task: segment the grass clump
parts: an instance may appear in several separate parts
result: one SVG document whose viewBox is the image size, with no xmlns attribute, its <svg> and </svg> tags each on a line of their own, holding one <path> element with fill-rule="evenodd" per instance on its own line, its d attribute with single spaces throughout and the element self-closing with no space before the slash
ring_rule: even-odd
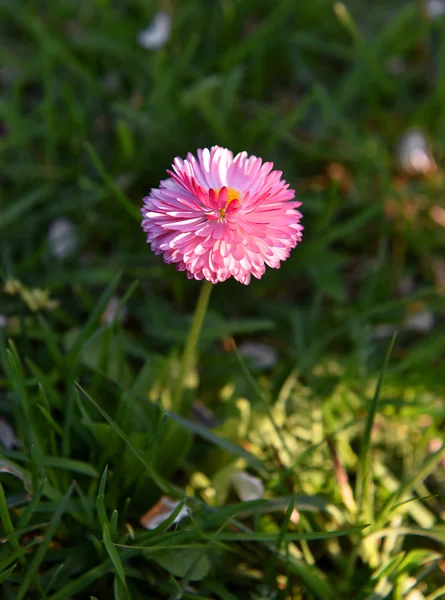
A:
<svg viewBox="0 0 445 600">
<path fill-rule="evenodd" d="M 343 3 L 251 0 L 167 2 L 160 7 L 172 15 L 172 35 L 163 47 L 151 51 L 138 46 L 137 36 L 160 8 L 152 2 L 40 2 L 2 3 L 3 72 L 1 112 L 4 196 L 0 213 L 0 539 L 0 587 L 4 600 L 122 599 L 358 599 L 435 600 L 445 593 L 444 558 L 444 302 L 444 201 L 445 78 L 441 58 L 445 40 L 444 19 L 431 19 L 418 2 Z M 305 239 L 280 269 L 245 287 L 231 281 L 215 287 L 200 337 L 197 365 L 180 375 L 180 358 L 200 287 L 150 253 L 140 229 L 140 199 L 159 182 L 174 157 L 215 143 L 273 160 L 303 202 Z M 400 139 L 411 129 L 424 132 L 430 163 L 416 175 L 398 150 Z M 64 230 L 65 251 L 55 250 L 54 223 Z M 178 379 L 184 386 L 182 412 L 177 412 Z M 258 361 L 258 351 L 268 353 L 268 363 Z"/>
</svg>

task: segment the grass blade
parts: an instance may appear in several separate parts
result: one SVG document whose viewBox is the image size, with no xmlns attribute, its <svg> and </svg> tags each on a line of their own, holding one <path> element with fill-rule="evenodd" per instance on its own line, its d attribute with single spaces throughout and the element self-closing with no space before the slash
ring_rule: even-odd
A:
<svg viewBox="0 0 445 600">
<path fill-rule="evenodd" d="M 112 280 L 102 294 L 98 301 L 89 318 L 76 339 L 73 346 L 70 351 L 68 356 L 68 360 L 71 364 L 77 361 L 82 348 L 86 342 L 93 333 L 114 292 L 117 287 L 121 277 L 121 273 L 118 273 Z"/>
<path fill-rule="evenodd" d="M 274 430 L 280 441 L 282 447 L 286 452 L 289 458 L 290 463 L 295 459 L 288 447 L 280 429 L 277 424 L 274 418 L 269 405 L 261 389 L 256 382 L 253 376 L 249 370 L 234 341 L 233 342 L 233 346 L 236 357 L 246 377 L 265 410 Z"/>
<path fill-rule="evenodd" d="M 307 541 L 322 540 L 352 535 L 359 533 L 370 525 L 362 525 L 356 527 L 335 531 L 300 533 L 286 533 L 281 540 L 286 542 L 306 540 Z M 229 542 L 246 542 L 277 543 L 277 534 L 273 533 L 250 533 L 246 532 L 240 533 L 224 532 L 219 534 L 214 538 L 218 541 Z"/>
<path fill-rule="evenodd" d="M 238 456 L 244 459 L 248 464 L 259 472 L 263 474 L 266 472 L 263 462 L 246 450 L 230 441 L 223 438 L 214 433 L 210 430 L 175 413 L 166 411 L 167 416 L 172 420 L 188 429 L 190 431 L 198 435 L 218 447 L 235 456 Z"/>
<path fill-rule="evenodd" d="M 119 578 L 126 589 L 127 585 L 123 567 L 118 551 L 113 543 L 108 525 L 104 523 L 103 528 L 103 539 L 104 545 L 111 560 Z"/>
<path fill-rule="evenodd" d="M 355 493 L 358 510 L 358 514 L 362 515 L 366 503 L 365 496 L 365 483 L 370 474 L 371 433 L 374 421 L 377 410 L 384 377 L 396 338 L 396 334 L 394 334 L 386 354 L 383 366 L 377 382 L 376 389 L 369 408 L 359 458 L 357 472 L 357 479 Z"/>
<path fill-rule="evenodd" d="M 17 593 L 16 600 L 22 600 L 24 599 L 33 580 L 36 576 L 41 563 L 48 549 L 50 543 L 58 527 L 66 506 L 74 488 L 74 484 L 71 484 L 71 486 L 54 512 L 48 528 L 43 538 L 24 577 L 23 581 Z"/>
<path fill-rule="evenodd" d="M 178 491 L 160 476 L 151 465 L 149 465 L 125 434 L 102 407 L 96 403 L 86 391 L 78 384 L 77 385 L 81 391 L 89 401 L 101 414 L 113 429 L 125 443 L 129 449 L 143 465 L 149 475 L 162 491 L 173 494 L 177 497 Z"/>
<path fill-rule="evenodd" d="M 17 565 L 16 563 L 15 565 L 13 565 L 8 569 L 7 570 L 0 573 L 0 583 L 6 581 L 9 576 L 15 569 Z"/>
<path fill-rule="evenodd" d="M 89 570 L 76 579 L 71 581 L 57 592 L 48 598 L 48 600 L 68 600 L 74 596 L 87 588 L 102 577 L 113 570 L 113 564 L 111 560 L 108 560 L 103 562 L 99 565 Z M 122 558 L 123 561 L 128 560 L 139 553 L 139 550 L 128 550 L 127 552 L 123 553 Z"/>
<path fill-rule="evenodd" d="M 109 522 L 105 507 L 104 498 L 105 500 L 105 489 L 108 470 L 108 466 L 105 466 L 103 474 L 101 478 L 96 501 L 96 508 L 99 519 L 102 526 L 108 525 Z"/>
<path fill-rule="evenodd" d="M 23 197 L 18 199 L 5 209 L 2 209 L 2 213 L 0 221 L 0 231 L 5 230 L 13 225 L 32 209 L 43 199 L 45 198 L 50 191 L 49 185 L 35 190 Z"/>
<path fill-rule="evenodd" d="M 84 146 L 96 170 L 103 180 L 106 185 L 127 212 L 130 215 L 139 222 L 141 221 L 141 214 L 138 208 L 132 204 L 124 193 L 119 188 L 107 172 L 99 156 L 91 144 L 85 141 Z"/>
<path fill-rule="evenodd" d="M 39 465 L 41 468 L 46 467 L 56 468 L 74 472 L 92 477 L 99 477 L 99 474 L 95 468 L 90 464 L 74 459 L 70 459 L 54 456 L 39 456 Z M 8 456 L 10 456 L 18 461 L 23 461 L 27 463 L 32 462 L 24 453 L 14 452 L 16 453 L 8 453 Z"/>
<path fill-rule="evenodd" d="M 391 513 L 395 510 L 404 505 L 403 499 L 415 490 L 434 470 L 440 463 L 445 452 L 445 443 L 440 448 L 427 459 L 413 477 L 402 483 L 400 487 L 394 491 L 388 499 L 380 512 L 376 521 L 375 528 L 383 527 L 390 517 Z M 411 498 L 411 502 L 415 501 Z"/>
<path fill-rule="evenodd" d="M 26 565 L 26 561 L 25 557 L 21 553 L 21 547 L 17 538 L 14 534 L 14 527 L 10 516 L 4 491 L 3 487 L 0 482 L 0 519 L 6 534 L 6 536 L 10 536 L 9 541 L 13 549 L 19 553 L 19 559 L 22 565 Z M 8 551 L 6 546 L 0 554 L 0 564 L 4 559 L 4 555 Z"/>
</svg>

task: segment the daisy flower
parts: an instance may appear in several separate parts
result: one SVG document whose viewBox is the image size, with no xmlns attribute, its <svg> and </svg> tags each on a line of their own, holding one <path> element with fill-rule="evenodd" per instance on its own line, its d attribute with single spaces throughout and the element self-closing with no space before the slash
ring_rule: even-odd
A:
<svg viewBox="0 0 445 600">
<path fill-rule="evenodd" d="M 252 275 L 258 279 L 264 274 L 266 267 L 279 268 L 281 262 L 288 258 L 291 250 L 301 241 L 303 228 L 300 224 L 301 214 L 297 209 L 302 203 L 293 200 L 295 193 L 281 177 L 282 171 L 272 170 L 274 164 L 243 152 L 234 157 L 230 150 L 216 146 L 209 149 L 198 150 L 197 158 L 189 152 L 186 159 L 175 158 L 169 179 L 161 181 L 159 188 L 155 189 L 144 199 L 142 227 L 147 234 L 147 240 L 155 254 L 162 255 L 166 263 L 174 263 L 178 270 L 187 272 L 188 279 L 205 279 L 213 283 L 222 282 L 232 276 L 241 283 L 248 284 Z"/>
</svg>

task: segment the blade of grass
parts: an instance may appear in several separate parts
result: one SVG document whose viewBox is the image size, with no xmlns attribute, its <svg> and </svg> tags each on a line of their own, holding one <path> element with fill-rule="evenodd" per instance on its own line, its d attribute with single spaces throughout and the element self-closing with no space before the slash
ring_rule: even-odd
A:
<svg viewBox="0 0 445 600">
<path fill-rule="evenodd" d="M 269 543 L 274 544 L 276 549 L 277 533 L 243 531 L 242 533 L 234 532 L 223 532 L 216 535 L 212 534 L 213 539 L 218 542 L 246 542 Z M 305 540 L 307 541 L 322 540 L 352 535 L 359 533 L 370 525 L 367 524 L 334 531 L 317 532 L 295 533 L 286 533 L 284 537 L 284 541 L 289 542 Z M 151 546 L 156 546 L 158 542 L 166 543 L 171 539 L 177 543 L 185 543 L 185 541 L 195 541 L 201 539 L 203 534 L 198 530 L 188 530 L 186 531 L 177 531 L 165 534 L 163 537 L 152 540 Z M 146 550 L 146 546 L 132 545 L 121 545 L 119 547 Z"/>
<path fill-rule="evenodd" d="M 36 380 L 44 391 L 45 396 L 48 402 L 53 407 L 58 408 L 62 408 L 62 401 L 58 393 L 54 387 L 49 377 L 42 372 L 40 368 L 35 365 L 32 361 L 25 357 L 25 361 L 27 366 Z"/>
<path fill-rule="evenodd" d="M 54 456 L 43 456 L 39 458 L 42 467 L 51 467 L 75 472 L 93 477 L 99 477 L 99 474 L 95 468 L 90 464 L 74 459 L 70 459 Z M 30 458 L 28 458 L 26 454 L 18 452 L 11 452 L 6 454 L 5 455 L 15 459 L 18 461 L 22 461 L 28 463 L 32 462 Z"/>
<path fill-rule="evenodd" d="M 42 481 L 44 481 L 47 477 L 46 473 L 45 468 L 42 461 L 42 457 L 39 451 L 34 444 L 32 445 L 30 451 L 31 475 L 32 481 L 32 485 L 33 489 L 38 489 Z M 52 479 L 54 479 L 54 477 L 51 473 Z"/>
<path fill-rule="evenodd" d="M 105 507 L 105 489 L 108 470 L 108 465 L 106 465 L 101 478 L 98 491 L 96 502 L 96 508 L 100 523 L 103 527 L 104 525 L 108 525 L 109 522 Z"/>
<path fill-rule="evenodd" d="M 431 539 L 440 544 L 445 544 L 445 531 L 438 529 L 426 529 L 410 527 L 401 526 L 397 528 L 388 527 L 370 533 L 365 537 L 370 540 L 378 540 L 392 534 L 393 536 L 396 531 L 400 535 L 408 535 L 424 537 Z"/>
<path fill-rule="evenodd" d="M 221 523 L 226 521 L 235 517 L 241 517 L 245 518 L 263 514 L 268 514 L 276 512 L 283 512 L 289 505 L 292 500 L 293 496 L 277 498 L 269 500 L 258 500 L 238 503 L 214 509 L 204 504 L 201 510 L 196 515 L 196 521 L 203 530 L 219 527 Z M 325 512 L 329 514 L 331 506 L 323 497 L 315 497 L 295 496 L 295 507 L 301 512 L 305 511 L 316 512 Z M 181 508 L 185 504 L 181 503 L 169 517 L 169 518 L 152 531 L 146 533 L 138 534 L 137 539 L 138 543 L 147 542 L 157 535 L 157 532 L 164 531 L 167 529 L 179 513 Z M 204 511 L 208 511 L 207 515 Z"/>
<path fill-rule="evenodd" d="M 31 403 L 28 395 L 28 391 L 25 385 L 25 377 L 21 361 L 16 347 L 13 341 L 9 339 L 8 346 L 6 350 L 7 362 L 7 367 L 6 371 L 8 376 L 20 402 L 20 413 L 24 418 L 21 419 L 21 423 L 28 436 L 29 443 L 34 445 L 40 449 L 41 443 L 37 435 L 33 426 L 34 421 L 31 408 Z"/>
<path fill-rule="evenodd" d="M 114 600 L 125 600 L 126 593 L 126 589 L 121 580 L 119 576 L 115 576 L 113 582 L 113 584 Z"/>
<path fill-rule="evenodd" d="M 112 514 L 111 516 L 110 523 L 110 530 L 111 538 L 114 539 L 117 537 L 118 529 L 119 514 L 117 510 L 115 509 Z"/>
<path fill-rule="evenodd" d="M 278 437 L 282 446 L 289 458 L 289 462 L 293 461 L 294 457 L 291 452 L 284 439 L 280 429 L 276 423 L 270 408 L 269 404 L 264 396 L 264 395 L 247 366 L 243 358 L 239 352 L 234 340 L 232 340 L 235 354 L 240 365 L 246 377 L 265 410 L 274 430 Z"/>
<path fill-rule="evenodd" d="M 433 512 L 418 499 L 414 499 L 407 503 L 406 508 L 407 511 L 420 527 L 427 529 L 433 527 L 437 519 Z M 379 481 L 379 484 L 384 486 L 389 492 L 396 493 L 398 489 L 402 486 L 402 482 L 394 476 L 384 464 L 380 462 L 376 462 L 374 466 L 376 476 Z"/>
<path fill-rule="evenodd" d="M 268 474 L 262 461 L 241 447 L 217 435 L 210 430 L 175 413 L 166 411 L 166 414 L 170 419 L 183 426 L 194 433 L 218 447 L 233 455 L 241 457 L 252 467 L 262 474 Z"/>
<path fill-rule="evenodd" d="M 210 536 L 206 536 L 208 540 L 208 543 L 200 546 L 197 553 L 195 558 L 182 579 L 178 586 L 178 593 L 174 592 L 170 597 L 170 600 L 180 600 L 184 593 L 186 588 L 190 581 L 199 563 L 211 547 L 214 541 L 217 534 L 224 529 L 227 523 L 223 523 L 216 533 Z M 191 518 L 197 528 L 200 528 L 194 520 L 191 514 Z"/>
<path fill-rule="evenodd" d="M 95 520 L 93 507 L 90 502 L 87 501 L 92 499 L 89 497 L 87 498 L 82 490 L 81 486 L 75 481 L 75 488 L 78 496 L 83 508 L 84 513 L 88 516 L 88 523 L 91 528 Z"/>
<path fill-rule="evenodd" d="M 37 404 L 37 406 L 45 420 L 50 426 L 53 430 L 55 432 L 62 438 L 63 432 L 61 428 L 51 415 L 46 407 L 42 406 L 41 404 Z"/>
<path fill-rule="evenodd" d="M 0 519 L 7 536 L 11 536 L 9 542 L 12 548 L 19 553 L 19 560 L 23 566 L 26 566 L 27 562 L 25 557 L 20 553 L 21 547 L 17 538 L 14 534 L 14 527 L 8 509 L 3 487 L 0 482 Z M 8 550 L 6 546 L 0 553 L 0 564 L 3 562 Z"/>
<path fill-rule="evenodd" d="M 119 436 L 125 443 L 134 456 L 141 462 L 149 475 L 162 491 L 178 496 L 179 491 L 160 476 L 151 465 L 149 465 L 125 434 L 102 407 L 96 403 L 86 391 L 77 383 L 80 390 L 88 400 L 100 413 Z"/>
<path fill-rule="evenodd" d="M 53 515 L 48 528 L 41 543 L 38 548 L 28 569 L 24 576 L 23 581 L 17 593 L 16 600 L 23 600 L 25 597 L 31 584 L 37 573 L 41 563 L 48 549 L 50 543 L 60 523 L 61 518 L 65 510 L 66 505 L 71 496 L 74 486 L 72 483 L 69 489 L 56 509 Z"/>
<path fill-rule="evenodd" d="M 116 183 L 108 173 L 99 156 L 91 144 L 85 141 L 84 146 L 96 170 L 110 191 L 122 205 L 126 212 L 139 222 L 141 221 L 141 214 L 138 208 L 132 204 L 125 194 L 121 191 Z"/>
<path fill-rule="evenodd" d="M 0 573 L 0 583 L 6 581 L 10 574 L 14 571 L 17 566 L 17 564 L 16 564 L 14 565 L 13 565 L 8 569 L 7 570 Z"/>
<path fill-rule="evenodd" d="M 61 563 L 55 570 L 51 578 L 48 582 L 45 588 L 45 596 L 47 596 L 49 592 L 54 585 L 54 584 L 61 572 L 65 566 L 65 563 Z"/>
<path fill-rule="evenodd" d="M 71 581 L 66 585 L 47 599 L 49 600 L 68 600 L 77 594 L 83 591 L 102 577 L 113 570 L 113 564 L 111 560 L 107 560 L 86 572 L 76 579 Z M 139 554 L 139 550 L 129 550 L 122 555 L 123 562 Z"/>
<path fill-rule="evenodd" d="M 335 588 L 335 584 L 328 580 L 321 569 L 307 564 L 302 560 L 299 560 L 290 553 L 286 555 L 282 555 L 282 558 L 287 570 L 298 577 L 315 597 L 319 600 L 337 600 L 338 596 Z"/>
<path fill-rule="evenodd" d="M 112 540 L 108 524 L 104 523 L 102 531 L 103 531 L 103 542 L 107 552 L 112 562 L 118 576 L 121 582 L 125 589 L 127 589 L 127 585 L 123 566 L 118 552 Z"/>
<path fill-rule="evenodd" d="M 440 599 L 445 597 L 445 585 L 441 586 L 441 587 L 434 591 L 425 598 L 425 600 L 440 600 Z"/>
<path fill-rule="evenodd" d="M 308 541 L 329 539 L 339 537 L 353 535 L 359 533 L 369 525 L 366 524 L 342 530 L 321 532 L 299 533 L 286 533 L 282 541 L 299 541 L 304 540 Z M 271 542 L 276 543 L 277 539 L 277 534 L 273 533 L 242 533 L 224 532 L 217 535 L 215 539 L 218 541 L 231 542 L 256 542 L 267 543 Z"/>
<path fill-rule="evenodd" d="M 8 208 L 3 208 L 0 221 L 0 232 L 7 229 L 12 226 L 18 221 L 27 213 L 32 209 L 43 199 L 47 196 L 51 189 L 49 186 L 45 186 L 31 192 L 23 197 L 18 199 L 10 204 Z"/>
<path fill-rule="evenodd" d="M 39 381 L 38 388 L 39 394 L 42 404 L 36 404 L 45 420 L 49 421 L 51 427 L 48 433 L 49 441 L 48 440 L 49 449 L 49 453 L 53 456 L 58 456 L 58 449 L 56 441 L 56 437 L 55 432 L 60 436 L 62 435 L 62 430 L 56 422 L 52 417 L 51 413 L 51 409 L 48 398 L 43 387 Z"/>
<path fill-rule="evenodd" d="M 40 502 L 40 500 L 44 491 L 46 483 L 44 480 L 40 485 L 38 489 L 33 493 L 31 500 L 23 512 L 17 524 L 17 529 L 20 530 L 24 529 L 28 524 Z"/>
<path fill-rule="evenodd" d="M 440 463 L 445 452 L 445 443 L 437 451 L 430 456 L 413 476 L 402 484 L 388 499 L 380 512 L 376 521 L 375 526 L 377 528 L 383 527 L 390 517 L 392 512 L 404 504 L 401 500 L 417 488 L 419 484 L 423 482 L 429 474 L 431 474 Z"/>
<path fill-rule="evenodd" d="M 293 494 L 288 505 L 281 525 L 280 530 L 276 539 L 276 551 L 273 556 L 265 572 L 265 576 L 264 577 L 266 581 L 268 580 L 272 581 L 273 575 L 277 567 L 277 562 L 281 552 L 282 546 L 286 544 L 286 536 L 292 513 L 295 507 L 296 499 L 295 493 Z"/>
<path fill-rule="evenodd" d="M 59 349 L 58 339 L 56 335 L 45 318 L 40 314 L 38 314 L 37 317 L 44 342 L 52 357 L 54 361 L 57 365 L 63 365 L 64 361 L 64 357 Z"/>
<path fill-rule="evenodd" d="M 366 479 L 371 476 L 370 471 L 371 434 L 374 421 L 377 410 L 384 377 L 396 338 L 396 334 L 394 334 L 385 357 L 384 362 L 368 412 L 358 463 L 357 472 L 357 479 L 355 493 L 355 498 L 357 505 L 359 515 L 362 516 L 364 509 L 371 513 L 371 506 L 366 506 L 365 487 Z"/>
<path fill-rule="evenodd" d="M 333 11 L 338 20 L 348 33 L 357 45 L 361 44 L 363 42 L 363 38 L 362 34 L 352 16 L 350 12 L 343 2 L 335 2 L 333 5 Z"/>
<path fill-rule="evenodd" d="M 118 273 L 112 280 L 100 297 L 96 305 L 86 323 L 77 337 L 68 355 L 68 361 L 71 365 L 77 361 L 80 353 L 84 345 L 94 331 L 114 292 L 117 287 L 121 277 L 121 273 Z"/>
<path fill-rule="evenodd" d="M 33 539 L 32 542 L 22 546 L 19 552 L 15 551 L 9 555 L 5 561 L 1 565 L 0 570 L 7 568 L 18 560 L 21 555 L 26 554 L 33 550 L 35 546 L 36 546 L 40 543 L 40 539 Z M 48 523 L 44 523 L 39 525 L 39 527 L 33 527 L 34 530 L 48 525 Z M 32 530 L 29 527 L 28 530 Z"/>
</svg>

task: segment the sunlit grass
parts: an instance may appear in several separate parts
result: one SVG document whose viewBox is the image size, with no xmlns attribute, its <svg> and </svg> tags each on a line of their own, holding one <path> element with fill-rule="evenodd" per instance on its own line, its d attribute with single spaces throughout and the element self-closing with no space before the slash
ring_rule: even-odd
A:
<svg viewBox="0 0 445 600">
<path fill-rule="evenodd" d="M 285 599 L 436 600 L 444 590 L 444 349 L 444 203 L 445 75 L 441 59 L 445 42 L 444 19 L 427 19 L 418 2 L 355 1 L 346 3 L 262 0 L 165 2 L 161 8 L 172 13 L 172 36 L 165 46 L 152 52 L 137 46 L 137 34 L 149 23 L 159 6 L 140 2 L 10 2 L 1 5 L 3 54 L 1 114 L 4 196 L 0 211 L 0 540 L 0 596 L 6 600 L 29 599 Z M 141 199 L 162 178 L 174 157 L 214 143 L 272 159 L 303 202 L 305 239 L 282 266 L 246 287 L 231 281 L 215 286 L 199 340 L 197 365 L 181 376 L 181 357 L 200 287 L 150 253 L 139 224 Z M 400 137 L 412 126 L 424 132 L 435 166 L 418 177 L 401 170 L 396 154 Z M 47 233 L 59 216 L 71 221 L 75 237 L 69 254 L 60 257 Z M 151 530 L 142 527 L 158 508 L 161 496 L 170 496 L 176 509 Z M 245 352 L 245 342 L 263 343 L 270 351 L 267 366 Z M 231 478 L 236 474 L 262 493 L 259 499 L 245 500 Z M 179 379 L 183 407 L 178 415 L 174 399 Z"/>
</svg>

